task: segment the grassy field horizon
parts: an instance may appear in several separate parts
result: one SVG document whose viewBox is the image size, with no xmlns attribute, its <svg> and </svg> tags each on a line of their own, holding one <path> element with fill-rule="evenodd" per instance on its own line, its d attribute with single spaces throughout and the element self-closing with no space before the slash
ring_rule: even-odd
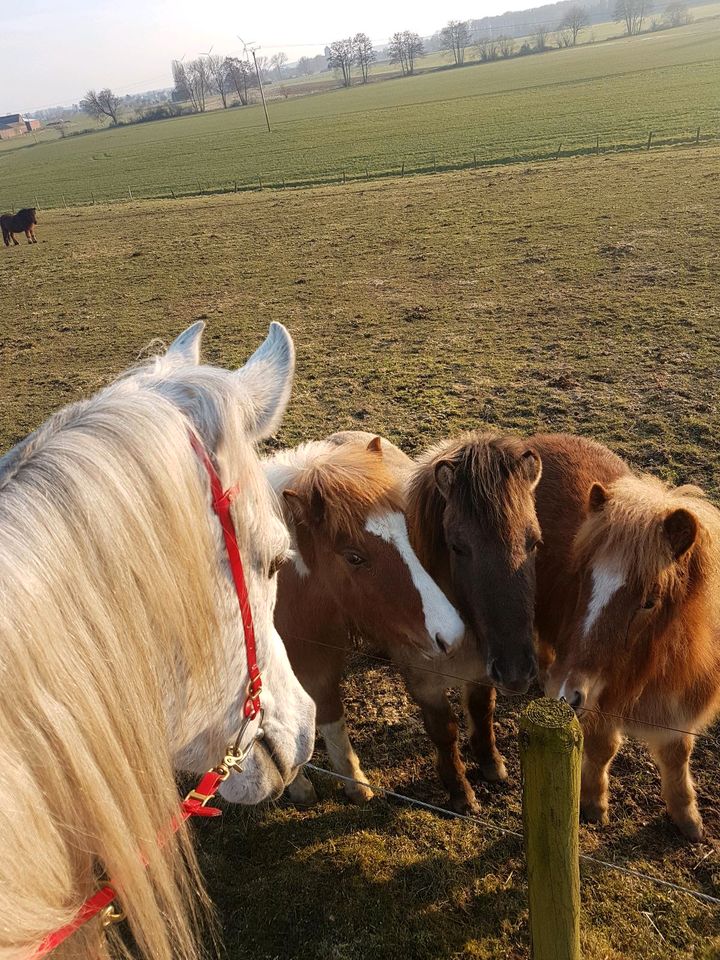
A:
<svg viewBox="0 0 720 960">
<path fill-rule="evenodd" d="M 127 197 L 152 197 L 232 188 L 233 184 L 320 182 L 346 174 L 351 177 L 421 169 L 471 162 L 474 155 L 480 164 L 550 157 L 561 144 L 565 153 L 593 149 L 598 137 L 602 151 L 642 145 L 651 130 L 657 140 L 692 139 L 698 127 L 705 138 L 719 137 L 716 91 L 720 85 L 720 21 L 706 20 L 680 28 L 510 60 L 475 65 L 272 103 L 273 133 L 267 134 L 261 108 L 256 106 L 132 126 L 0 152 L 0 205 L 3 209 L 37 204 L 42 207 Z"/>
</svg>

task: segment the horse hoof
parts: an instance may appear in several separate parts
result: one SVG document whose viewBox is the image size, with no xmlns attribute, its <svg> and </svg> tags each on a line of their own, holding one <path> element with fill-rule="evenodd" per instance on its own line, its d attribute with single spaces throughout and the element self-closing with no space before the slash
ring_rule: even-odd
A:
<svg viewBox="0 0 720 960">
<path fill-rule="evenodd" d="M 498 756 L 499 757 L 478 763 L 478 768 L 481 778 L 488 782 L 505 782 L 508 778 L 508 774 L 502 757 Z"/>
<path fill-rule="evenodd" d="M 704 830 L 702 820 L 697 814 L 695 817 L 690 816 L 683 818 L 673 818 L 676 825 L 685 838 L 692 842 L 700 842 L 704 834 Z"/>
<path fill-rule="evenodd" d="M 473 796 L 462 795 L 450 798 L 450 807 L 452 811 L 467 816 L 475 816 L 480 814 L 481 809 L 477 799 Z"/>
<path fill-rule="evenodd" d="M 345 792 L 349 799 L 354 803 L 360 805 L 367 803 L 374 797 L 374 792 L 370 787 L 360 784 L 347 784 L 345 787 Z"/>
<path fill-rule="evenodd" d="M 287 791 L 291 801 L 298 807 L 309 807 L 317 803 L 318 797 L 313 785 L 306 777 L 303 782 L 295 781 L 288 786 Z"/>
<path fill-rule="evenodd" d="M 581 804 L 581 816 L 583 820 L 589 823 L 596 823 L 602 825 L 607 825 L 609 821 L 608 811 L 607 807 L 595 802 L 586 802 Z"/>
</svg>

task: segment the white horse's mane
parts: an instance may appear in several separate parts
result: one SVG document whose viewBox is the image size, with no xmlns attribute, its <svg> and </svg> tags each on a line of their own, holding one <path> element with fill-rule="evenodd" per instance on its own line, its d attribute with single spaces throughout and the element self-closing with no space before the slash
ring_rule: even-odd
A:
<svg viewBox="0 0 720 960">
<path fill-rule="evenodd" d="M 185 960 L 196 955 L 193 930 L 200 879 L 185 831 L 177 844 L 154 842 L 178 809 L 174 770 L 180 756 L 186 766 L 202 762 L 207 751 L 221 757 L 239 676 L 231 676 L 219 636 L 227 590 L 217 524 L 212 524 L 207 476 L 189 444 L 189 427 L 197 432 L 216 461 L 224 483 L 240 486 L 234 510 L 243 557 L 250 566 L 250 600 L 265 612 L 267 597 L 253 595 L 254 583 L 267 592 L 267 565 L 288 547 L 288 537 L 251 445 L 257 414 L 238 374 L 195 364 L 192 347 L 173 350 L 134 369 L 90 399 L 64 409 L 0 459 L 0 955 L 0 960 L 25 959 L 48 932 L 69 922 L 84 899 L 98 887 L 97 864 L 112 878 L 122 878 L 122 900 L 141 951 L 154 960 Z M 77 932 L 57 957 L 98 957 L 97 923 Z"/>
</svg>

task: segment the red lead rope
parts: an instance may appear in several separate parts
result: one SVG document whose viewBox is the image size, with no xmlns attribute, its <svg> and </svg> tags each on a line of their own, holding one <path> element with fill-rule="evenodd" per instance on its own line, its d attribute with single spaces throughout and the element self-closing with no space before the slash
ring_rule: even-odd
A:
<svg viewBox="0 0 720 960">
<path fill-rule="evenodd" d="M 260 712 L 261 677 L 258 665 L 253 620 L 235 526 L 230 513 L 231 505 L 238 488 L 223 489 L 220 478 L 202 443 L 195 433 L 190 431 L 190 441 L 193 449 L 208 473 L 212 496 L 212 506 L 221 524 L 227 556 L 238 600 L 244 631 L 249 678 L 248 694 L 242 710 L 246 719 L 254 719 Z M 112 910 L 116 892 L 112 886 L 106 885 L 88 898 L 70 923 L 48 935 L 32 955 L 31 960 L 39 960 L 54 950 L 84 924 L 103 912 L 103 927 L 123 918 L 123 914 Z M 205 773 L 198 784 L 181 803 L 178 813 L 171 821 L 168 832 L 157 839 L 161 847 L 191 816 L 216 817 L 221 815 L 221 810 L 207 805 L 229 774 L 228 767 L 222 766 Z M 232 758 L 225 758 L 229 764 Z"/>
</svg>

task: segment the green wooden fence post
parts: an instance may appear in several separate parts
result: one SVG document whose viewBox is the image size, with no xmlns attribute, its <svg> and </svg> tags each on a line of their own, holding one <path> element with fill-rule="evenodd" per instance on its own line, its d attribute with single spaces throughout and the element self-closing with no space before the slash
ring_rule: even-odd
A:
<svg viewBox="0 0 720 960">
<path fill-rule="evenodd" d="M 544 698 L 530 703 L 520 718 L 520 755 L 523 779 L 523 818 L 529 893 L 530 921 L 534 960 L 580 960 L 579 924 L 580 910 L 579 875 L 579 807 L 582 742 L 582 731 L 572 709 L 564 702 Z"/>
</svg>

